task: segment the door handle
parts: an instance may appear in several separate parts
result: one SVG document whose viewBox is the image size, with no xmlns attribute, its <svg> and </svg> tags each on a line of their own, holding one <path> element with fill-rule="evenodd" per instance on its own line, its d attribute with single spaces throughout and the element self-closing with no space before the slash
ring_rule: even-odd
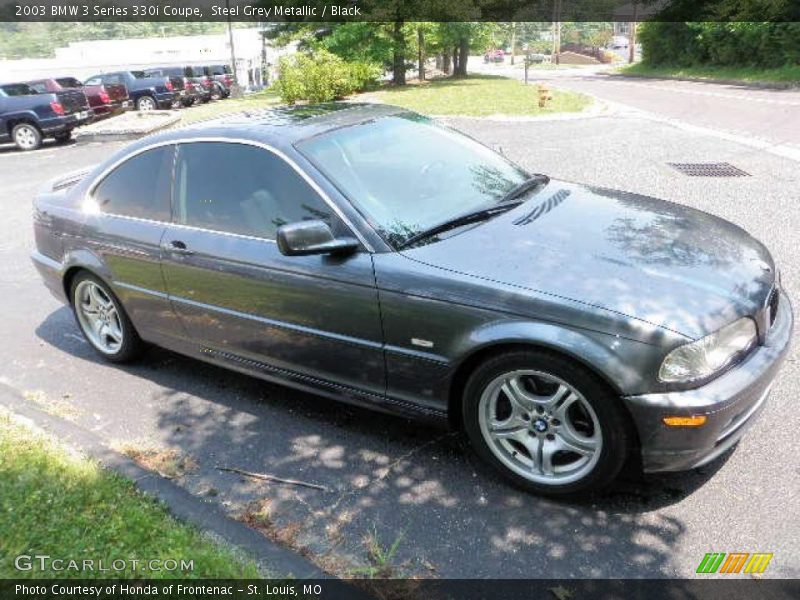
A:
<svg viewBox="0 0 800 600">
<path fill-rule="evenodd" d="M 187 248 L 185 242 L 178 240 L 172 240 L 172 241 L 162 244 L 162 249 L 167 252 L 170 252 L 174 254 L 187 255 L 193 254 L 193 251 Z"/>
</svg>

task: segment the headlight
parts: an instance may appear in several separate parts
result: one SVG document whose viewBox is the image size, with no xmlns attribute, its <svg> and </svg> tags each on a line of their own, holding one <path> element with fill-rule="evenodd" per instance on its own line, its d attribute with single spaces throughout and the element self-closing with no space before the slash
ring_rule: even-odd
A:
<svg viewBox="0 0 800 600">
<path fill-rule="evenodd" d="M 667 355 L 659 369 L 659 380 L 666 382 L 688 382 L 709 377 L 727 366 L 738 356 L 746 351 L 756 342 L 757 336 L 755 322 L 746 316 L 697 341 L 676 348 Z"/>
</svg>

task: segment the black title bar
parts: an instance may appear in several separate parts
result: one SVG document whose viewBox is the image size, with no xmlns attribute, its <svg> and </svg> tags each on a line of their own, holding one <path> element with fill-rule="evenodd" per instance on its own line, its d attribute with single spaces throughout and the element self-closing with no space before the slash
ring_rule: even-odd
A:
<svg viewBox="0 0 800 600">
<path fill-rule="evenodd" d="M 800 1 L 796 0 L 37 0 L 0 0 L 0 21 L 16 22 L 51 21 L 73 22 L 122 21 L 223 21 L 280 22 L 293 21 L 326 22 L 368 21 L 379 22 L 412 21 L 464 22 L 490 21 L 509 22 L 575 22 L 608 21 L 623 22 L 653 20 L 673 22 L 694 21 L 745 21 L 800 22 Z"/>
</svg>

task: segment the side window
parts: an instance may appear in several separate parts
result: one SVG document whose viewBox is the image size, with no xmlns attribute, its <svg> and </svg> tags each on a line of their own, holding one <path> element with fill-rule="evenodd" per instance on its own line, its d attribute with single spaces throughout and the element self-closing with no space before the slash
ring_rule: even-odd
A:
<svg viewBox="0 0 800 600">
<path fill-rule="evenodd" d="M 169 195 L 173 158 L 174 146 L 163 146 L 139 154 L 125 161 L 104 178 L 94 191 L 93 197 L 101 212 L 119 215 L 162 221 L 170 221 L 170 200 Z"/>
<path fill-rule="evenodd" d="M 101 85 L 102 83 L 102 78 L 99 76 L 95 76 L 97 77 L 93 77 L 85 82 L 85 85 L 93 85 L 91 86 L 97 85 Z"/>
<path fill-rule="evenodd" d="M 282 159 L 265 149 L 236 143 L 199 142 L 179 145 L 174 188 L 175 219 L 178 223 L 214 230 L 273 239 L 281 225 L 304 220 L 321 219 L 336 229 L 342 225 L 334 218 L 330 208 L 298 173 Z"/>
<path fill-rule="evenodd" d="M 121 75 L 117 74 L 111 74 L 109 75 L 104 75 L 102 79 L 104 83 L 111 84 L 117 84 L 124 83 Z"/>
</svg>

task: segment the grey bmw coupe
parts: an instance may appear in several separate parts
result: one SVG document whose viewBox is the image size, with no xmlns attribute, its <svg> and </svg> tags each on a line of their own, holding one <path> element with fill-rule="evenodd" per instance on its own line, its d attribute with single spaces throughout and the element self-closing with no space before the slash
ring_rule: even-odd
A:
<svg viewBox="0 0 800 600">
<path fill-rule="evenodd" d="M 706 213 L 650 197 L 568 183 L 529 173 L 474 140 L 406 110 L 380 105 L 335 104 L 251 113 L 160 134 L 135 142 L 92 170 L 63 177 L 48 185 L 35 201 L 33 260 L 50 291 L 71 306 L 83 335 L 101 356 L 116 363 L 134 359 L 146 341 L 215 364 L 331 398 L 440 422 L 464 430 L 478 454 L 514 482 L 537 493 L 560 495 L 600 488 L 612 482 L 628 460 L 648 472 L 686 470 L 708 462 L 735 445 L 762 408 L 790 344 L 794 316 L 770 252 L 741 228 Z"/>
</svg>

